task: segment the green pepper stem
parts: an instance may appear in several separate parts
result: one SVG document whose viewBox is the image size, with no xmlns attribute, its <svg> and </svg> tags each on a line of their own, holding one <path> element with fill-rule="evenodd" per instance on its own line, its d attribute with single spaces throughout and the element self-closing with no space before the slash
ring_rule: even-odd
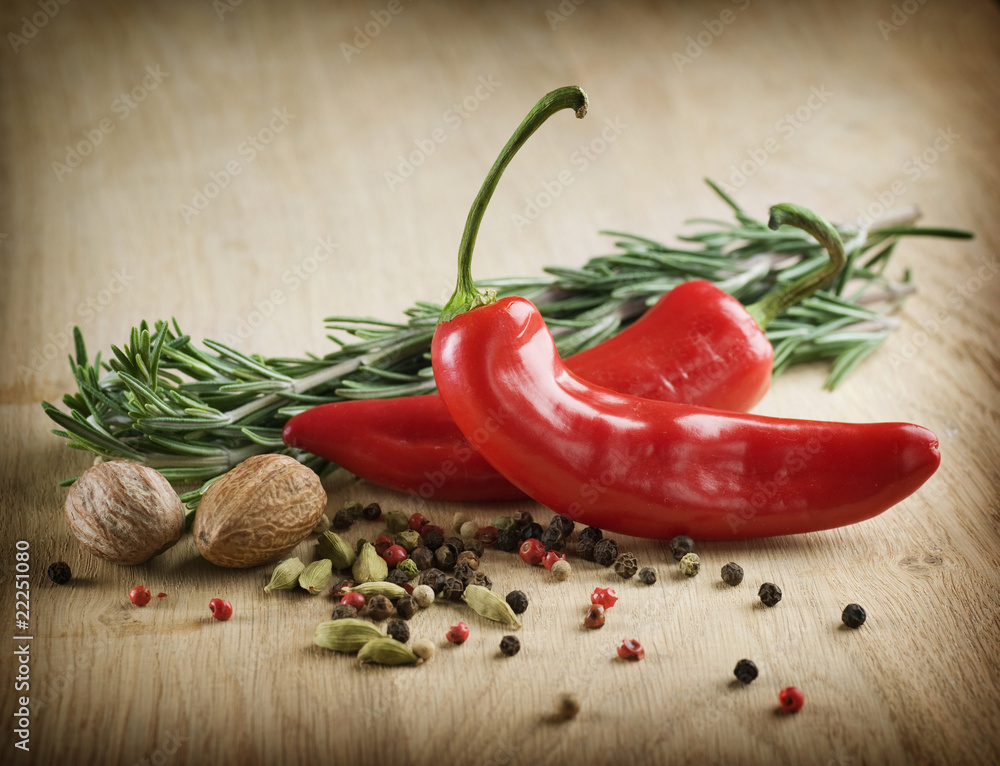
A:
<svg viewBox="0 0 1000 766">
<path fill-rule="evenodd" d="M 471 207 L 465 226 L 458 256 L 458 278 L 455 291 L 442 311 L 439 322 L 445 322 L 480 305 L 487 305 L 495 301 L 495 291 L 488 291 L 485 295 L 475 288 L 471 273 L 472 255 L 483 216 L 502 174 L 519 149 L 546 120 L 558 111 L 568 108 L 574 110 L 578 118 L 584 118 L 588 107 L 588 95 L 576 85 L 557 89 L 545 95 L 530 111 L 503 148 L 487 175 Z"/>
<path fill-rule="evenodd" d="M 813 236 L 828 252 L 829 260 L 824 268 L 802 278 L 748 306 L 747 311 L 754 317 L 761 329 L 765 329 L 772 320 L 789 307 L 803 300 L 830 283 L 846 264 L 844 246 L 839 234 L 831 224 L 807 208 L 788 203 L 781 203 L 770 208 L 769 229 L 776 230 L 782 225 L 789 225 L 802 230 Z"/>
</svg>

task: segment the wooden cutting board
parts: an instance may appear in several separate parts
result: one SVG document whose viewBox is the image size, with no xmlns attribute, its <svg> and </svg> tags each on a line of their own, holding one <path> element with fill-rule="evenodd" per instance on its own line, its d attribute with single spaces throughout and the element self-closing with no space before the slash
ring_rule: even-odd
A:
<svg viewBox="0 0 1000 766">
<path fill-rule="evenodd" d="M 1000 14 L 990 2 L 618 3 L 446 3 L 74 2 L 16 0 L 0 11 L 7 46 L 0 55 L 2 305 L 0 309 L 4 622 L 13 639 L 17 542 L 30 546 L 30 641 L 13 640 L 4 661 L 3 763 L 216 764 L 395 763 L 995 763 L 999 758 L 1000 658 L 997 350 Z M 597 231 L 609 227 L 671 241 L 689 217 L 726 215 L 701 178 L 724 181 L 755 216 L 778 201 L 795 201 L 841 221 L 916 202 L 928 223 L 973 229 L 975 241 L 907 240 L 892 269 L 912 268 L 918 291 L 901 312 L 894 337 L 834 394 L 822 390 L 825 368 L 796 369 L 777 380 L 758 412 L 854 421 L 905 420 L 931 427 L 941 438 L 942 468 L 918 493 L 875 520 L 844 529 L 792 538 L 700 545 L 705 571 L 690 581 L 677 574 L 664 543 L 626 539 L 623 544 L 662 574 L 655 587 L 619 581 L 594 565 L 579 563 L 565 584 L 500 553 L 483 561 L 499 591 L 523 588 L 531 598 L 517 658 L 498 656 L 502 627 L 474 620 L 468 644 L 450 648 L 442 634 L 466 612 L 438 606 L 412 620 L 414 634 L 439 641 L 438 656 L 416 669 L 365 668 L 312 646 L 312 630 L 333 608 L 329 597 L 262 593 L 270 570 L 223 571 L 198 558 L 190 537 L 147 567 L 117 568 L 85 555 L 65 526 L 59 480 L 85 469 L 90 457 L 64 448 L 38 404 L 72 391 L 69 329 L 79 324 L 93 352 L 124 342 L 137 321 L 172 316 L 195 338 L 228 338 L 242 350 L 276 355 L 329 350 L 322 319 L 337 312 L 394 319 L 415 300 L 447 297 L 465 214 L 490 163 L 530 104 L 552 87 L 576 83 L 589 90 L 588 120 L 555 120 L 531 140 L 498 189 L 478 240 L 477 275 L 537 275 L 544 264 L 578 265 L 611 246 Z M 447 524 L 456 510 L 342 479 L 329 485 L 331 511 L 350 500 L 376 501 Z M 598 584 L 618 586 L 621 597 L 602 632 L 579 628 L 588 593 Z M 574 721 L 556 725 L 545 720 L 562 692 L 576 693 L 583 707 Z M 806 707 L 794 717 L 777 712 L 777 691 L 788 684 L 805 690 Z M 637 666 L 616 661 L 614 648 L 626 635 L 641 639 L 648 655 Z M 762 676 L 748 688 L 735 688 L 731 669 L 742 656 L 756 660 Z M 870 620 L 859 632 L 840 628 L 840 611 L 849 601 L 864 604 Z M 29 696 L 30 753 L 14 748 L 20 696 Z M 767 579 L 782 585 L 785 600 L 769 611 L 756 605 L 756 586 Z M 748 579 L 735 590 L 719 586 L 718 568 L 731 559 L 743 564 Z M 43 574 L 59 558 L 72 564 L 73 584 L 56 588 Z M 139 583 L 168 596 L 138 610 L 126 596 Z M 462 506 L 481 524 L 501 513 L 534 505 Z M 217 595 L 235 604 L 230 623 L 212 621 L 206 603 Z M 28 690 L 16 691 L 21 644 L 29 645 Z"/>
</svg>

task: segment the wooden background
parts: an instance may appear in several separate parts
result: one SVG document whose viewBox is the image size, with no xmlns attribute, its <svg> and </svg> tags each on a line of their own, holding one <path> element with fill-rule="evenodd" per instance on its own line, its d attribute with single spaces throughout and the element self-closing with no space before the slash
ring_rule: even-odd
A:
<svg viewBox="0 0 1000 766">
<path fill-rule="evenodd" d="M 1000 757 L 997 381 L 1000 11 L 991 2 L 603 3 L 270 3 L 252 0 L 53 3 L 11 0 L 0 14 L 0 169 L 0 334 L 0 505 L 3 511 L 4 632 L 13 628 L 14 541 L 30 542 L 32 573 L 31 752 L 13 750 L 14 662 L 5 649 L 0 740 L 3 763 L 385 763 L 550 764 L 602 762 L 878 764 L 995 763 Z M 664 543 L 627 540 L 642 562 L 660 567 L 661 582 L 645 588 L 582 562 L 563 585 L 499 553 L 483 562 L 500 591 L 523 588 L 532 598 L 516 659 L 497 657 L 502 628 L 472 619 L 473 638 L 459 649 L 442 643 L 459 610 L 440 606 L 412 620 L 413 633 L 442 641 L 437 657 L 417 669 L 365 668 L 312 647 L 312 630 L 332 609 L 329 597 L 261 593 L 270 570 L 222 571 L 199 559 L 190 538 L 147 567 L 120 569 L 83 554 L 64 523 L 58 480 L 83 470 L 90 459 L 63 447 L 37 403 L 70 391 L 68 327 L 80 324 L 93 352 L 123 341 L 138 320 L 174 316 L 194 337 L 230 338 L 246 351 L 288 355 L 330 349 L 321 320 L 332 312 L 394 318 L 412 301 L 448 296 L 462 224 L 482 177 L 512 129 L 539 95 L 562 84 L 581 84 L 592 97 L 588 120 L 554 119 L 522 151 L 494 198 L 479 239 L 476 275 L 536 274 L 546 264 L 578 265 L 609 247 L 597 230 L 610 226 L 670 241 L 688 217 L 726 213 L 700 180 L 706 175 L 731 184 L 743 206 L 761 217 L 774 202 L 795 201 L 842 221 L 874 206 L 919 203 L 928 223 L 974 229 L 975 242 L 906 241 L 894 268 L 912 267 L 920 291 L 902 310 L 900 331 L 835 394 L 822 391 L 824 368 L 798 369 L 780 378 L 757 411 L 781 416 L 918 422 L 937 431 L 943 455 L 941 469 L 921 491 L 879 518 L 845 529 L 790 538 L 699 546 L 706 569 L 692 581 L 675 574 Z M 622 597 L 602 632 L 579 629 L 587 594 L 597 584 L 617 584 Z M 343 481 L 330 487 L 331 509 L 353 498 L 413 511 L 408 498 Z M 528 226 L 513 219 L 564 170 L 574 181 Z M 402 184 L 386 177 L 434 131 L 445 137 Z M 240 170 L 203 210 L 185 216 L 182 207 L 228 166 Z M 580 696 L 580 717 L 560 726 L 545 721 L 559 692 Z M 342 45 L 391 7 L 399 12 L 362 48 L 346 56 Z M 792 683 L 805 690 L 807 706 L 795 717 L 777 713 L 777 690 Z M 626 635 L 643 641 L 648 658 L 637 666 L 616 661 L 613 648 Z M 610 125 L 615 139 L 583 169 L 572 154 Z M 731 669 L 742 656 L 757 660 L 762 676 L 748 688 L 735 688 Z M 858 633 L 840 628 L 840 611 L 853 600 L 866 606 L 870 620 Z M 102 140 L 73 169 L 54 165 L 96 129 Z M 785 600 L 770 611 L 756 604 L 756 586 L 767 579 L 782 585 Z M 170 595 L 142 610 L 131 607 L 126 594 L 137 583 Z M 748 573 L 741 588 L 719 587 L 718 567 L 734 558 Z M 43 573 L 58 558 L 73 565 L 74 584 L 57 589 Z M 206 602 L 216 595 L 233 601 L 236 616 L 226 624 L 211 621 Z M 767 145 L 776 147 L 742 184 L 732 171 Z M 917 170 L 911 162 L 941 135 L 950 136 L 934 161 Z M 421 510 L 438 522 L 450 521 L 454 508 L 432 504 Z M 510 506 L 465 508 L 483 524 Z M 809 116 L 791 131 L 783 120 L 802 106 Z"/>
</svg>

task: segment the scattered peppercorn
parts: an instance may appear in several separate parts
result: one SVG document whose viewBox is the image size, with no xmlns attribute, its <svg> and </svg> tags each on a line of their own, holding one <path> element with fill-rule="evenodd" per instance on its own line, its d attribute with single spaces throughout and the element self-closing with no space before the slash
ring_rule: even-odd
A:
<svg viewBox="0 0 1000 766">
<path fill-rule="evenodd" d="M 151 599 L 151 594 L 148 588 L 144 586 L 138 586 L 131 589 L 129 593 L 129 597 L 133 604 L 137 606 L 145 606 Z"/>
<path fill-rule="evenodd" d="M 557 701 L 552 717 L 555 721 L 565 721 L 573 718 L 580 712 L 580 702 L 574 695 L 568 694 L 563 694 Z"/>
<path fill-rule="evenodd" d="M 842 616 L 843 623 L 850 628 L 856 629 L 862 626 L 866 620 L 866 612 L 860 605 L 851 603 L 847 605 L 843 611 Z"/>
<path fill-rule="evenodd" d="M 359 502 L 353 501 L 345 504 L 344 509 L 348 511 L 351 514 L 352 518 L 356 520 L 362 517 L 364 509 L 364 506 Z"/>
<path fill-rule="evenodd" d="M 554 578 L 558 581 L 564 581 L 568 579 L 572 572 L 572 568 L 568 561 L 561 559 L 553 564 L 551 571 Z"/>
<path fill-rule="evenodd" d="M 610 567 L 618 557 L 619 553 L 617 542 L 612 538 L 603 538 L 595 544 L 594 553 L 594 561 L 599 564 L 606 567 Z"/>
<path fill-rule="evenodd" d="M 337 511 L 332 520 L 332 526 L 339 530 L 345 530 L 351 527 L 355 520 L 350 511 L 346 508 Z"/>
<path fill-rule="evenodd" d="M 742 568 L 734 562 L 730 562 L 722 567 L 721 574 L 722 580 L 727 584 L 734 587 L 739 585 L 742 581 L 744 577 L 744 572 Z"/>
<path fill-rule="evenodd" d="M 459 530 L 459 535 L 463 541 L 474 539 L 479 529 L 479 525 L 474 521 L 471 520 L 464 523 Z"/>
<path fill-rule="evenodd" d="M 511 657 L 517 654 L 521 648 L 519 639 L 511 634 L 503 637 L 500 643 L 500 651 L 505 656 Z"/>
<path fill-rule="evenodd" d="M 565 555 L 553 549 L 554 550 L 547 550 L 542 559 L 542 564 L 546 569 L 551 570 L 554 564 L 559 561 L 565 561 Z"/>
<path fill-rule="evenodd" d="M 456 602 L 460 602 L 466 586 L 461 580 L 455 577 L 448 577 L 441 592 L 442 597 L 448 600 Z"/>
<path fill-rule="evenodd" d="M 407 572 L 397 566 L 397 568 L 392 569 L 389 573 L 386 579 L 387 581 L 400 586 L 409 582 L 411 578 Z"/>
<path fill-rule="evenodd" d="M 395 535 L 394 542 L 401 547 L 408 553 L 420 546 L 421 542 L 420 534 L 416 531 L 409 529 Z"/>
<path fill-rule="evenodd" d="M 577 542 L 576 547 L 576 554 L 582 559 L 588 561 L 594 561 L 594 554 L 596 542 L 593 538 L 585 538 L 581 537 Z"/>
<path fill-rule="evenodd" d="M 515 524 L 513 517 L 506 515 L 500 515 L 495 518 L 492 525 L 494 527 L 499 531 L 502 530 L 508 530 L 514 528 Z"/>
<path fill-rule="evenodd" d="M 394 544 L 392 538 L 386 535 L 379 535 L 376 539 L 374 546 L 376 552 L 380 557 Z"/>
<path fill-rule="evenodd" d="M 758 595 L 762 603 L 769 607 L 776 605 L 782 599 L 782 591 L 778 586 L 772 583 L 765 583 L 760 586 Z"/>
<path fill-rule="evenodd" d="M 412 595 L 406 595 L 401 597 L 396 601 L 395 606 L 396 613 L 404 620 L 409 620 L 416 612 L 418 608 L 418 604 Z"/>
<path fill-rule="evenodd" d="M 386 634 L 390 637 L 402 643 L 407 643 L 410 637 L 410 631 L 408 625 L 402 619 L 393 619 L 388 622 L 386 628 Z"/>
<path fill-rule="evenodd" d="M 418 585 L 427 585 L 433 590 L 435 594 L 442 590 L 447 579 L 447 575 L 439 569 L 432 567 L 422 571 L 418 581 Z"/>
<path fill-rule="evenodd" d="M 367 611 L 370 618 L 375 621 L 379 621 L 387 619 L 393 612 L 394 608 L 388 597 L 381 595 L 376 595 L 371 597 L 368 601 Z"/>
<path fill-rule="evenodd" d="M 357 592 L 349 592 L 341 598 L 340 603 L 343 605 L 348 605 L 354 607 L 355 610 L 359 610 L 363 608 L 366 600 L 364 594 Z"/>
<path fill-rule="evenodd" d="M 386 525 L 390 534 L 397 534 L 409 528 L 409 519 L 404 512 L 397 510 L 391 510 L 386 515 Z"/>
<path fill-rule="evenodd" d="M 603 538 L 603 531 L 597 527 L 589 526 L 580 531 L 578 538 L 580 540 L 589 539 L 596 543 Z"/>
<path fill-rule="evenodd" d="M 418 576 L 420 571 L 417 565 L 409 558 L 405 559 L 397 565 L 395 571 L 400 572 L 409 580 Z M 401 581 L 399 584 L 403 584 Z"/>
<path fill-rule="evenodd" d="M 394 544 L 385 549 L 381 554 L 382 558 L 386 561 L 390 568 L 394 567 L 402 561 L 406 559 L 408 555 L 407 551 L 402 545 Z"/>
<path fill-rule="evenodd" d="M 540 539 L 544 531 L 540 524 L 532 521 L 526 524 L 520 528 L 520 532 L 521 540 L 524 541 L 530 539 Z"/>
<path fill-rule="evenodd" d="M 590 604 L 590 606 L 584 618 L 583 624 L 585 628 L 592 629 L 597 629 L 603 627 L 605 623 L 605 607 L 600 604 Z"/>
<path fill-rule="evenodd" d="M 445 571 L 453 571 L 456 565 L 458 553 L 455 548 L 449 543 L 445 543 L 434 552 L 436 566 Z"/>
<path fill-rule="evenodd" d="M 423 545 L 433 551 L 440 547 L 445 541 L 444 531 L 439 527 L 432 525 L 428 525 L 422 533 Z"/>
<path fill-rule="evenodd" d="M 461 553 L 467 549 L 466 546 L 465 541 L 458 537 L 449 537 L 444 542 L 451 545 L 457 553 Z"/>
<path fill-rule="evenodd" d="M 451 627 L 446 634 L 446 638 L 450 643 L 461 644 L 465 642 L 469 635 L 469 628 L 466 623 L 460 622 L 456 625 Z"/>
<path fill-rule="evenodd" d="M 414 653 L 421 659 L 425 661 L 430 659 L 435 654 L 435 646 L 433 642 L 428 639 L 419 639 L 414 642 L 411 648 Z"/>
<path fill-rule="evenodd" d="M 231 603 L 218 598 L 212 598 L 209 603 L 210 610 L 214 618 L 221 621 L 225 621 L 230 619 L 233 613 L 233 608 Z"/>
<path fill-rule="evenodd" d="M 160 592 L 157 594 L 157 598 L 163 598 L 167 597 L 167 594 L 164 592 Z"/>
<path fill-rule="evenodd" d="M 618 599 L 615 589 L 609 588 L 596 587 L 590 597 L 592 603 L 600 605 L 607 609 L 612 608 L 616 603 Z"/>
<path fill-rule="evenodd" d="M 638 577 L 640 581 L 647 585 L 653 585 L 657 580 L 657 573 L 655 568 L 647 566 L 638 571 Z"/>
<path fill-rule="evenodd" d="M 463 584 L 468 585 L 477 572 L 466 562 L 455 567 L 454 577 L 460 580 Z"/>
<path fill-rule="evenodd" d="M 426 584 L 420 584 L 414 588 L 412 595 L 413 599 L 420 608 L 427 608 L 431 606 L 435 599 L 435 592 L 432 587 Z"/>
<path fill-rule="evenodd" d="M 421 513 L 417 512 L 411 514 L 408 520 L 409 529 L 419 532 L 423 526 L 429 522 Z"/>
<path fill-rule="evenodd" d="M 560 525 L 556 524 L 551 524 L 543 532 L 540 541 L 544 546 L 546 550 L 562 550 L 565 546 L 565 536 Z"/>
<path fill-rule="evenodd" d="M 779 702 L 781 706 L 785 711 L 793 713 L 801 709 L 804 704 L 804 695 L 802 691 L 796 687 L 786 687 L 779 692 Z"/>
<path fill-rule="evenodd" d="M 519 529 L 533 523 L 533 515 L 528 511 L 519 511 L 514 513 L 512 517 L 515 528 Z"/>
<path fill-rule="evenodd" d="M 688 577 L 695 577 L 700 571 L 700 559 L 698 555 L 694 553 L 687 553 L 680 559 L 679 564 L 680 569 L 683 574 Z"/>
<path fill-rule="evenodd" d="M 434 552 L 428 547 L 419 547 L 410 552 L 410 559 L 416 564 L 417 568 L 421 571 L 428 569 L 434 566 L 435 556 Z"/>
<path fill-rule="evenodd" d="M 337 598 L 341 598 L 349 592 L 349 588 L 354 587 L 355 583 L 353 579 L 345 579 L 339 581 L 332 587 L 330 592 L 333 597 Z"/>
<path fill-rule="evenodd" d="M 519 615 L 525 612 L 528 606 L 529 601 L 525 593 L 519 590 L 514 590 L 507 594 L 506 601 L 514 613 Z"/>
<path fill-rule="evenodd" d="M 616 559 L 614 563 L 614 570 L 620 576 L 625 579 L 629 579 L 635 575 L 638 569 L 637 560 L 635 556 L 630 553 L 622 553 Z"/>
<path fill-rule="evenodd" d="M 464 548 L 458 550 L 458 552 L 467 551 L 474 553 L 478 558 L 482 558 L 485 550 L 485 546 L 481 540 L 475 539 L 471 539 L 473 540 L 465 541 Z"/>
<path fill-rule="evenodd" d="M 509 552 L 513 552 L 517 550 L 521 542 L 520 534 L 516 528 L 502 529 L 498 530 L 496 548 L 502 551 Z"/>
<path fill-rule="evenodd" d="M 553 518 L 549 525 L 555 525 L 561 528 L 563 536 L 568 539 L 572 535 L 575 530 L 575 522 L 569 516 L 558 514 L 553 517 Z"/>
<path fill-rule="evenodd" d="M 617 649 L 618 657 L 624 660 L 636 662 L 644 659 L 645 654 L 644 649 L 636 639 L 624 639 L 622 643 Z"/>
<path fill-rule="evenodd" d="M 492 580 L 483 572 L 480 571 L 475 573 L 469 583 L 491 590 L 492 588 Z"/>
<path fill-rule="evenodd" d="M 467 563 L 473 570 L 478 570 L 480 563 L 479 557 L 472 551 L 464 551 L 459 553 L 456 560 L 456 566 L 460 566 Z"/>
<path fill-rule="evenodd" d="M 468 516 L 460 511 L 454 514 L 452 522 L 452 530 L 455 534 L 459 534 L 462 526 L 470 520 Z"/>
<path fill-rule="evenodd" d="M 365 506 L 362 511 L 362 517 L 369 521 L 374 521 L 379 519 L 382 514 L 382 510 L 378 502 L 374 502 Z"/>
<path fill-rule="evenodd" d="M 71 578 L 71 570 L 69 566 L 66 562 L 61 561 L 51 564 L 48 568 L 47 575 L 55 584 L 60 585 L 66 584 Z"/>
<path fill-rule="evenodd" d="M 332 613 L 331 619 L 336 620 L 348 618 L 357 618 L 358 611 L 353 605 L 342 603 L 335 607 Z"/>
<path fill-rule="evenodd" d="M 529 538 L 523 542 L 519 550 L 519 555 L 524 562 L 532 566 L 538 565 L 542 562 L 545 552 L 544 547 L 538 539 L 534 538 Z"/>
<path fill-rule="evenodd" d="M 485 547 L 493 547 L 496 543 L 498 534 L 498 530 L 492 526 L 488 526 L 482 527 L 475 534 L 474 539 Z"/>
<path fill-rule="evenodd" d="M 743 684 L 749 684 L 758 677 L 759 672 L 755 663 L 748 659 L 742 659 L 735 665 L 734 674 L 738 681 Z"/>
<path fill-rule="evenodd" d="M 679 561 L 687 554 L 693 552 L 694 548 L 694 543 L 693 539 L 685 535 L 678 535 L 669 541 L 668 545 L 675 560 Z"/>
</svg>

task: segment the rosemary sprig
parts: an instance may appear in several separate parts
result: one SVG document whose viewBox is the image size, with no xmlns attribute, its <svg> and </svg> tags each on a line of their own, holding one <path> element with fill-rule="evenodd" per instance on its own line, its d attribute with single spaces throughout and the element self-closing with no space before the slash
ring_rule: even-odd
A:
<svg viewBox="0 0 1000 766">
<path fill-rule="evenodd" d="M 199 348 L 175 321 L 140 322 L 122 347 L 112 346 L 110 358 L 89 360 L 80 329 L 74 329 L 75 355 L 69 358 L 78 392 L 63 397 L 64 411 L 46 401 L 41 404 L 70 446 L 105 458 L 135 460 L 159 469 L 171 482 L 202 484 L 181 497 L 193 509 L 209 483 L 249 456 L 266 451 L 290 454 L 320 472 L 334 468 L 321 459 L 283 446 L 282 426 L 291 415 L 327 401 L 426 394 L 436 390 L 429 362 L 430 343 L 442 306 L 420 301 L 405 311 L 404 322 L 337 315 L 326 319 L 336 350 L 324 356 L 272 357 L 244 353 L 217 341 L 205 340 Z M 826 259 L 820 244 L 799 230 L 785 227 L 775 232 L 745 212 L 714 183 L 707 181 L 733 212 L 736 222 L 697 219 L 705 228 L 679 238 L 683 246 L 669 246 L 651 239 L 618 232 L 602 232 L 615 238 L 616 252 L 590 259 L 582 268 L 549 267 L 545 277 L 510 278 L 482 281 L 478 286 L 531 299 L 546 318 L 563 356 L 588 348 L 617 333 L 671 287 L 693 278 L 707 279 L 749 305 L 777 286 L 820 268 Z M 863 230 L 838 226 L 846 245 L 848 265 L 834 285 L 778 315 L 766 332 L 775 348 L 775 375 L 796 364 L 832 360 L 826 388 L 834 388 L 888 337 L 896 322 L 887 315 L 913 290 L 908 280 L 895 282 L 884 275 L 896 243 L 904 236 L 971 237 L 964 231 L 913 227 L 919 212 L 912 208 Z"/>
</svg>

